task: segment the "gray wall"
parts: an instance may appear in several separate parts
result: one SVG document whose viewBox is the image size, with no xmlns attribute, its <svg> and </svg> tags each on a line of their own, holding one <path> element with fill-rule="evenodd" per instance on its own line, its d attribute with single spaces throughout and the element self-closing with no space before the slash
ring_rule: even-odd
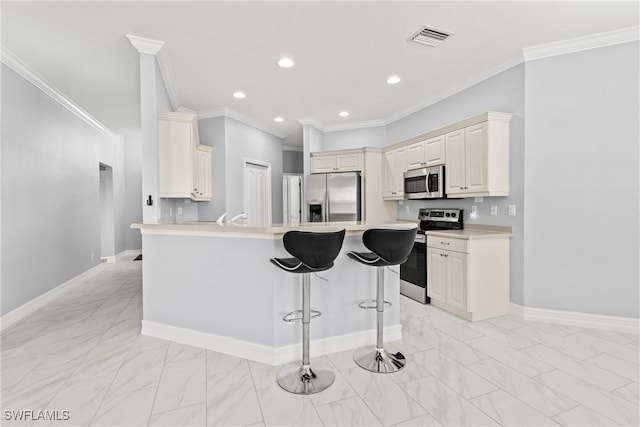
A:
<svg viewBox="0 0 640 427">
<path fill-rule="evenodd" d="M 323 150 L 335 150 L 352 148 L 373 147 L 383 147 L 388 144 L 386 130 L 385 126 L 374 127 L 330 132 L 324 132 L 324 141 Z"/>
<path fill-rule="evenodd" d="M 1 263 L 2 299 L 0 310 L 3 315 L 74 277 L 100 262 L 100 227 L 99 162 L 113 167 L 114 180 L 115 232 L 115 253 L 124 250 L 124 223 L 120 212 L 125 203 L 124 190 L 124 159 L 122 147 L 122 138 L 109 136 L 90 126 L 3 64 L 2 69 L 2 188 L 1 243 L 3 250 Z"/>
<path fill-rule="evenodd" d="M 225 154 L 225 117 L 217 117 L 213 118 L 198 120 L 198 127 L 200 143 L 212 147 L 212 200 L 209 202 L 198 202 L 198 212 L 199 220 L 204 221 L 210 221 L 215 220 L 226 211 L 226 177 Z"/>
<path fill-rule="evenodd" d="M 324 136 L 323 132 L 311 125 L 303 125 L 303 172 L 306 176 L 310 174 L 310 153 L 325 150 L 323 140 Z"/>
<path fill-rule="evenodd" d="M 283 151 L 283 173 L 303 174 L 303 155 L 302 151 L 290 151 L 286 150 L 288 151 Z"/>
<path fill-rule="evenodd" d="M 282 169 L 283 165 L 282 148 L 282 139 L 230 118 L 226 118 L 225 125 L 226 145 L 225 149 L 226 167 L 226 209 L 232 217 L 244 211 L 244 159 L 251 159 L 269 163 L 271 165 L 272 221 L 276 223 L 282 223 Z"/>
<path fill-rule="evenodd" d="M 140 134 L 123 135 L 125 171 L 125 201 L 123 210 L 124 222 L 127 227 L 125 230 L 125 248 L 128 250 L 141 250 L 141 235 L 139 230 L 128 227 L 131 223 L 142 222 L 142 205 L 143 201 L 142 190 L 142 151 L 141 138 Z"/>
<path fill-rule="evenodd" d="M 282 184 L 283 162 L 282 139 L 230 118 L 219 117 L 198 120 L 198 127 L 201 144 L 213 147 L 212 160 L 212 200 L 208 202 L 198 202 L 198 221 L 214 221 L 223 213 L 227 211 L 230 218 L 244 211 L 244 159 L 251 159 L 269 163 L 271 167 L 272 207 L 272 221 L 276 223 L 282 222 Z"/>
<path fill-rule="evenodd" d="M 521 305 L 524 301 L 524 219 L 525 215 L 524 188 L 524 65 L 521 64 L 402 119 L 387 125 L 388 145 L 487 111 L 505 112 L 514 114 L 510 128 L 510 195 L 506 197 L 487 197 L 481 202 L 470 199 L 452 199 L 428 201 L 401 201 L 398 205 L 398 219 L 417 220 L 418 209 L 422 207 L 450 207 L 465 209 L 465 223 L 472 223 L 511 226 L 513 230 L 510 252 L 511 262 L 511 301 Z M 507 216 L 509 204 L 516 204 L 517 216 Z M 473 220 L 469 218 L 472 204 L 477 206 L 478 216 Z M 498 205 L 498 216 L 490 216 L 490 205 Z"/>
<path fill-rule="evenodd" d="M 525 233 L 525 302 L 527 306 L 617 316 L 639 317 L 639 168 L 639 46 L 637 42 L 619 45 L 537 60 L 526 64 L 525 100 L 527 117 L 525 134 L 526 138 L 525 198 L 526 210 Z"/>
</svg>

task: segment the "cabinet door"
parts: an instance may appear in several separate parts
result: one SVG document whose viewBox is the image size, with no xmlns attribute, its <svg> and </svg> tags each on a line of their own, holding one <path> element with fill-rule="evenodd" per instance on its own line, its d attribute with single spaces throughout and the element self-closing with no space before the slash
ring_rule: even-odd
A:
<svg viewBox="0 0 640 427">
<path fill-rule="evenodd" d="M 358 153 L 359 154 L 345 154 L 336 156 L 336 170 L 340 172 L 362 171 L 362 154 Z"/>
<path fill-rule="evenodd" d="M 487 187 L 488 148 L 487 144 L 488 140 L 488 122 L 479 124 L 465 128 L 466 168 L 465 172 L 466 178 L 465 190 L 469 192 L 486 191 Z"/>
<path fill-rule="evenodd" d="M 445 265 L 444 258 L 442 255 L 442 251 L 427 247 L 427 294 L 430 298 L 444 302 L 445 302 L 445 282 L 446 278 L 445 273 Z"/>
<path fill-rule="evenodd" d="M 194 151 L 192 129 L 192 123 L 167 120 L 160 120 L 158 125 L 159 187 L 160 197 L 181 197 L 188 198 L 193 193 L 194 165 Z"/>
<path fill-rule="evenodd" d="M 395 195 L 399 198 L 404 197 L 404 173 L 407 169 L 407 147 L 402 147 L 394 150 L 395 173 L 395 182 L 394 186 L 395 190 Z"/>
<path fill-rule="evenodd" d="M 383 161 L 383 178 L 382 193 L 383 197 L 391 198 L 395 196 L 395 162 L 394 151 L 391 150 L 383 153 L 382 163 Z"/>
<path fill-rule="evenodd" d="M 467 255 L 458 252 L 446 251 L 444 259 L 446 260 L 446 303 L 461 310 L 468 311 L 467 300 Z"/>
<path fill-rule="evenodd" d="M 433 166 L 443 164 L 445 164 L 445 137 L 446 136 L 442 135 L 425 141 L 425 160 L 426 166 Z"/>
<path fill-rule="evenodd" d="M 446 192 L 448 194 L 464 193 L 465 189 L 465 184 L 466 180 L 465 175 L 466 171 L 465 140 L 465 131 L 462 129 L 445 135 L 445 148 L 447 163 L 445 170 Z"/>
<path fill-rule="evenodd" d="M 311 173 L 322 173 L 335 172 L 336 164 L 336 156 L 333 155 L 329 156 L 315 156 L 311 157 Z"/>
<path fill-rule="evenodd" d="M 197 184 L 198 192 L 198 198 L 205 199 L 211 199 L 212 195 L 212 185 L 211 178 L 212 180 L 211 165 L 211 151 L 206 149 L 199 148 L 197 151 L 198 155 L 198 180 Z"/>
<path fill-rule="evenodd" d="M 415 169 L 420 168 L 425 166 L 425 141 L 420 141 L 407 146 L 407 170 Z"/>
</svg>

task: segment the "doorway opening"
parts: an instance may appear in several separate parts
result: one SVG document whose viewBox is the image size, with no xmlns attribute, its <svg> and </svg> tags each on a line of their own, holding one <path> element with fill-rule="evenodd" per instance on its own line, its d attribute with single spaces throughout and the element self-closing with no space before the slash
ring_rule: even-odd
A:
<svg viewBox="0 0 640 427">
<path fill-rule="evenodd" d="M 111 262 L 115 262 L 115 235 L 114 216 L 113 193 L 113 172 L 112 167 L 102 163 L 99 164 L 100 200 L 100 234 L 101 240 L 100 255 L 101 261 Z"/>
<path fill-rule="evenodd" d="M 244 164 L 244 211 L 247 216 L 247 223 L 253 225 L 265 225 L 270 224 L 272 219 L 271 210 L 271 164 L 255 160 L 245 159 Z"/>
</svg>

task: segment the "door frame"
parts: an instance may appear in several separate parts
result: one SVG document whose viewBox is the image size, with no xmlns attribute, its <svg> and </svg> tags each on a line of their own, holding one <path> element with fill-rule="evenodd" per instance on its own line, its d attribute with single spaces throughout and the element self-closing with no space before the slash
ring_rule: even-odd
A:
<svg viewBox="0 0 640 427">
<path fill-rule="evenodd" d="M 243 210 L 246 214 L 248 202 L 247 180 L 245 179 L 247 166 L 252 164 L 253 165 L 261 167 L 265 167 L 267 171 L 267 223 L 269 226 L 272 222 L 272 183 L 271 164 L 267 162 L 262 161 L 245 157 L 243 160 Z"/>
</svg>

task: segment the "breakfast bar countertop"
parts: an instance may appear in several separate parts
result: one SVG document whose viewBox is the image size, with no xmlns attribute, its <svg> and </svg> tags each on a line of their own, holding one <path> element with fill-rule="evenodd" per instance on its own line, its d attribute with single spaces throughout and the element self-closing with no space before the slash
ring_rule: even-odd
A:
<svg viewBox="0 0 640 427">
<path fill-rule="evenodd" d="M 329 232 L 346 229 L 347 234 L 360 233 L 367 229 L 376 228 L 407 229 L 416 227 L 415 222 L 400 221 L 388 222 L 343 222 L 321 223 L 306 223 L 294 225 L 272 224 L 263 226 L 239 224 L 225 224 L 221 225 L 215 222 L 198 221 L 194 222 L 172 223 L 133 223 L 130 228 L 139 229 L 142 234 L 201 236 L 243 238 L 278 239 L 286 232 L 295 230 L 315 232 Z"/>
</svg>

